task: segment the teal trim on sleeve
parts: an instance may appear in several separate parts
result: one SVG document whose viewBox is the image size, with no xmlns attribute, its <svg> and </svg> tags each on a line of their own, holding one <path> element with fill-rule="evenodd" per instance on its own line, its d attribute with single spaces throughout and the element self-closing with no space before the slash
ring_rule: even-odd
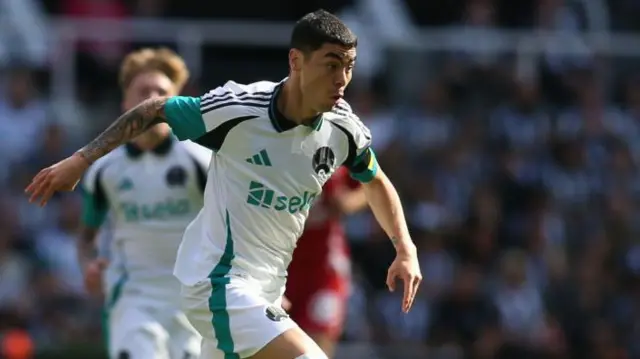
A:
<svg viewBox="0 0 640 359">
<path fill-rule="evenodd" d="M 86 191 L 82 191 L 82 195 L 83 199 L 81 220 L 83 225 L 92 228 L 99 228 L 103 224 L 105 220 L 107 215 L 108 209 L 104 204 L 101 204 L 93 194 Z"/>
<path fill-rule="evenodd" d="M 354 179 L 362 183 L 367 183 L 373 180 L 377 174 L 378 168 L 378 164 L 376 156 L 373 150 L 369 148 L 368 150 L 363 151 L 361 155 L 354 160 L 355 168 L 361 167 L 360 162 L 368 158 L 368 163 L 363 171 L 356 172 L 350 171 L 350 176 Z"/>
<path fill-rule="evenodd" d="M 200 137 L 206 133 L 206 129 L 200 109 L 200 98 L 183 96 L 173 96 L 165 104 L 164 112 L 167 119 L 167 122 L 172 129 L 174 134 L 181 140 L 194 140 Z"/>
</svg>

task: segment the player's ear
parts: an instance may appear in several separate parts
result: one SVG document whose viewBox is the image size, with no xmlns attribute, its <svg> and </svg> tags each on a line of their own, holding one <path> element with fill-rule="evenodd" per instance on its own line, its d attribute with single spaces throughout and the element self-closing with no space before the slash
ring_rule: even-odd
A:
<svg viewBox="0 0 640 359">
<path fill-rule="evenodd" d="M 290 49 L 289 56 L 289 66 L 291 71 L 300 71 L 302 68 L 303 63 L 304 59 L 304 55 L 301 50 L 295 49 Z"/>
</svg>

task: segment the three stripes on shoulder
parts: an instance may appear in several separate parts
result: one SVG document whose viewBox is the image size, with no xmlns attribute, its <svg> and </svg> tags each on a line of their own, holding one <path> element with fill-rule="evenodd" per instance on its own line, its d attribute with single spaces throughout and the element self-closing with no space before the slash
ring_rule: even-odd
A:
<svg viewBox="0 0 640 359">
<path fill-rule="evenodd" d="M 225 88 L 218 88 L 213 90 L 201 97 L 201 113 L 204 114 L 224 107 L 233 106 L 240 106 L 253 107 L 268 108 L 273 91 L 263 91 L 251 92 L 237 93 Z"/>
</svg>

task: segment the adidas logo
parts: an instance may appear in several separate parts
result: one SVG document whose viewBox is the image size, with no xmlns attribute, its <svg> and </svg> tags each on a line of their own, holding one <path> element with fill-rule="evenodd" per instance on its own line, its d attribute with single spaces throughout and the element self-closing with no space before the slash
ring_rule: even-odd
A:
<svg viewBox="0 0 640 359">
<path fill-rule="evenodd" d="M 262 149 L 258 154 L 253 155 L 253 156 L 246 159 L 246 162 L 257 165 L 265 166 L 269 167 L 273 165 L 272 164 L 270 160 L 266 150 Z"/>
<path fill-rule="evenodd" d="M 131 190 L 133 187 L 133 182 L 128 178 L 124 178 L 118 185 L 117 189 L 119 190 L 117 191 L 124 191 Z"/>
</svg>

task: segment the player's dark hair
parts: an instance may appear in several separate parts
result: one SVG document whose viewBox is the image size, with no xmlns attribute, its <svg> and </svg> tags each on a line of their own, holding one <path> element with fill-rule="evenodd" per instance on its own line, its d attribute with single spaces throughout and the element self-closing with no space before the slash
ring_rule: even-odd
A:
<svg viewBox="0 0 640 359">
<path fill-rule="evenodd" d="M 292 33 L 290 46 L 306 53 L 316 51 L 327 43 L 339 45 L 347 47 L 357 47 L 357 37 L 338 17 L 326 11 L 321 9 L 308 14 L 301 18 L 295 25 Z"/>
</svg>

